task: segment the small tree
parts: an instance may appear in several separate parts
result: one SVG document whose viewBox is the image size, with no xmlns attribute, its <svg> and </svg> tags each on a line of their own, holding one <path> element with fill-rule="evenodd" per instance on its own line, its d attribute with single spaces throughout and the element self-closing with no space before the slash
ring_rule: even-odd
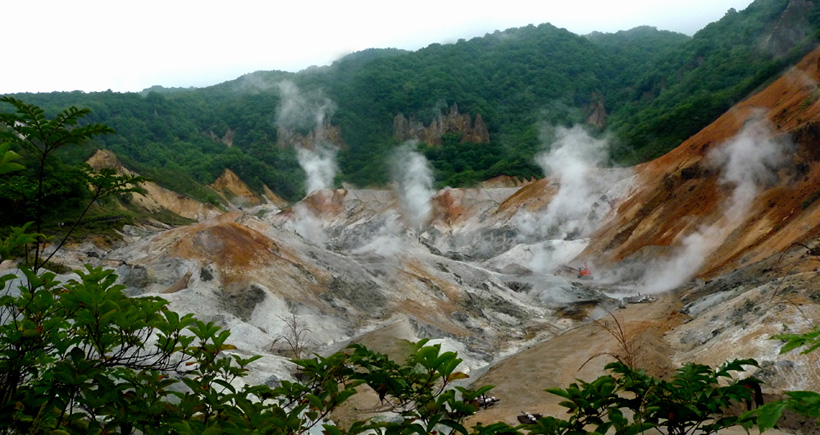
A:
<svg viewBox="0 0 820 435">
<path fill-rule="evenodd" d="M 277 315 L 285 324 L 285 331 L 274 339 L 269 346 L 270 351 L 275 352 L 280 350 L 278 344 L 283 342 L 286 346 L 286 352 L 288 357 L 298 359 L 303 358 L 307 348 L 311 345 L 306 336 L 310 329 L 306 327 L 300 322 L 295 313 L 292 313 L 290 318 L 283 318 Z"/>
<path fill-rule="evenodd" d="M 25 197 L 25 203 L 33 212 L 33 229 L 37 235 L 43 232 L 43 220 L 49 204 L 49 198 L 59 191 L 56 181 L 48 177 L 47 168 L 55 153 L 66 146 L 76 146 L 98 135 L 114 133 L 113 129 L 105 125 L 95 123 L 80 125 L 82 118 L 90 114 L 90 110 L 71 107 L 64 110 L 52 119 L 48 119 L 41 108 L 11 97 L 0 97 L 0 102 L 12 105 L 16 111 L 12 113 L 0 113 L 0 124 L 4 125 L 6 129 L 0 129 L 0 141 L 5 140 L 0 151 L 15 146 L 30 155 L 32 168 L 35 172 L 34 185 L 29 185 L 21 181 L 18 193 Z M 83 166 L 80 173 L 83 181 L 87 183 L 92 192 L 92 197 L 72 226 L 59 243 L 57 247 L 47 259 L 41 259 L 45 239 L 41 237 L 34 247 L 33 271 L 37 272 L 67 240 L 94 202 L 108 195 L 140 191 L 138 184 L 147 179 L 137 176 L 117 176 L 112 169 L 104 169 L 97 172 L 87 166 Z M 14 160 L 16 154 L 6 155 Z"/>
</svg>

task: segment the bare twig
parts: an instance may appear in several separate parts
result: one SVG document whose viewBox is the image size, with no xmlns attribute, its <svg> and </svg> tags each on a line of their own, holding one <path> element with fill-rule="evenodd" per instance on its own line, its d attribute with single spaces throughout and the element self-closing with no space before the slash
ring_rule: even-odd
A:
<svg viewBox="0 0 820 435">
<path fill-rule="evenodd" d="M 634 339 L 629 339 L 620 322 L 614 314 L 609 312 L 609 316 L 614 320 L 614 326 L 605 321 L 595 320 L 594 324 L 602 328 L 614 338 L 618 344 L 620 351 L 615 353 L 611 352 L 600 352 L 591 356 L 577 369 L 580 370 L 588 363 L 592 360 L 601 356 L 610 356 L 631 368 L 635 369 L 635 356 L 637 349 Z"/>
<path fill-rule="evenodd" d="M 292 313 L 290 318 L 285 318 L 278 316 L 285 323 L 286 327 L 285 333 L 276 337 L 269 346 L 270 351 L 275 352 L 277 343 L 282 342 L 286 343 L 288 355 L 292 358 L 298 359 L 303 357 L 306 350 L 311 344 L 304 336 L 311 331 L 300 322 L 295 313 Z"/>
</svg>

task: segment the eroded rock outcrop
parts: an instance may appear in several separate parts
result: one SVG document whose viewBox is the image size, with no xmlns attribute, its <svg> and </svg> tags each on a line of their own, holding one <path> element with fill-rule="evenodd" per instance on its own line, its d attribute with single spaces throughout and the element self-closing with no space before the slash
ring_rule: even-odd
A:
<svg viewBox="0 0 820 435">
<path fill-rule="evenodd" d="M 209 186 L 221 196 L 226 203 L 231 203 L 241 207 L 245 207 L 257 205 L 261 202 L 259 197 L 252 192 L 245 183 L 241 181 L 237 175 L 229 169 L 225 169 L 221 176 L 213 183 Z"/>
<path fill-rule="evenodd" d="M 592 96 L 592 100 L 586 110 L 587 114 L 586 122 L 598 128 L 602 128 L 605 126 L 608 115 L 606 111 L 604 99 L 603 95 L 597 93 Z"/>
<path fill-rule="evenodd" d="M 481 114 L 476 114 L 474 122 L 470 115 L 459 113 L 457 105 L 452 104 L 447 114 L 442 114 L 433 120 L 428 126 L 412 117 L 407 118 L 401 113 L 394 118 L 394 137 L 401 141 L 414 139 L 432 145 L 440 145 L 444 134 L 453 133 L 461 136 L 460 142 L 489 143 L 490 139 L 488 130 Z"/>
<path fill-rule="evenodd" d="M 228 128 L 223 136 L 219 136 L 212 131 L 208 132 L 209 136 L 214 142 L 218 142 L 223 144 L 229 147 L 232 147 L 235 134 L 235 131 L 229 128 Z"/>
<path fill-rule="evenodd" d="M 779 18 L 775 27 L 772 32 L 763 43 L 764 47 L 774 56 L 778 57 L 786 55 L 797 43 L 813 32 L 812 26 L 809 20 L 810 14 L 816 6 L 816 2 L 811 0 L 790 0 L 786 8 Z"/>
</svg>

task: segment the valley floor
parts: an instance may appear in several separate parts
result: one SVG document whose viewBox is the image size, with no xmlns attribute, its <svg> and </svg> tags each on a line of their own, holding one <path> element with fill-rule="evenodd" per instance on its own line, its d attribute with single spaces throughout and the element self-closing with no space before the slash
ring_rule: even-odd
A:
<svg viewBox="0 0 820 435">
<path fill-rule="evenodd" d="M 603 372 L 603 367 L 614 359 L 611 355 L 619 352 L 617 340 L 597 323 L 587 323 L 553 338 L 525 349 L 493 366 L 488 372 L 473 381 L 478 385 L 495 385 L 492 394 L 500 399 L 499 403 L 478 413 L 469 423 L 490 423 L 502 420 L 515 425 L 517 416 L 523 411 L 556 416 L 566 413 L 566 409 L 558 405 L 561 398 L 542 390 L 552 387 L 564 388 L 577 379 L 592 381 Z M 656 376 L 674 371 L 663 337 L 664 332 L 682 323 L 684 316 L 678 312 L 682 305 L 673 294 L 665 294 L 652 303 L 631 305 L 614 313 L 628 337 L 636 337 L 637 359 L 641 367 Z M 600 320 L 614 326 L 612 318 L 604 318 Z"/>
</svg>

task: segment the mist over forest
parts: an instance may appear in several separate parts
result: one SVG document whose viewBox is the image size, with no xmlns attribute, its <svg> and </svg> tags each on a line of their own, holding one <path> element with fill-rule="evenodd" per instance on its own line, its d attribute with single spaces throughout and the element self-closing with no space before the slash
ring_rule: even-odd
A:
<svg viewBox="0 0 820 435">
<path fill-rule="evenodd" d="M 555 128 L 581 125 L 595 136 L 606 136 L 610 144 L 607 165 L 631 165 L 660 156 L 711 122 L 727 109 L 767 83 L 815 46 L 820 13 L 813 5 L 798 14 L 785 14 L 788 0 L 758 0 L 742 11 L 732 10 L 691 37 L 648 26 L 610 34 L 577 35 L 549 24 L 509 29 L 450 44 L 434 44 L 414 52 L 391 49 L 369 49 L 346 56 L 327 67 L 313 67 L 298 73 L 259 71 L 207 88 L 167 89 L 156 85 L 139 93 L 79 92 L 14 95 L 54 113 L 70 105 L 92 109 L 90 121 L 111 125 L 118 134 L 102 137 L 64 157 L 74 162 L 89 158 L 95 148 L 109 148 L 130 168 L 152 178 L 165 187 L 214 204 L 216 197 L 202 186 L 212 183 L 227 167 L 258 193 L 266 186 L 284 198 L 294 201 L 312 189 L 300 165 L 310 157 L 334 157 L 335 170 L 325 165 L 325 185 L 383 186 L 390 181 L 391 155 L 409 139 L 418 140 L 414 148 L 431 162 L 435 187 L 465 187 L 501 175 L 527 179 L 545 175 L 534 158 L 553 139 Z M 297 151 L 320 134 L 325 145 L 309 152 Z M 416 129 L 399 132 L 400 120 Z M 481 127 L 486 135 L 472 134 Z"/>
</svg>

